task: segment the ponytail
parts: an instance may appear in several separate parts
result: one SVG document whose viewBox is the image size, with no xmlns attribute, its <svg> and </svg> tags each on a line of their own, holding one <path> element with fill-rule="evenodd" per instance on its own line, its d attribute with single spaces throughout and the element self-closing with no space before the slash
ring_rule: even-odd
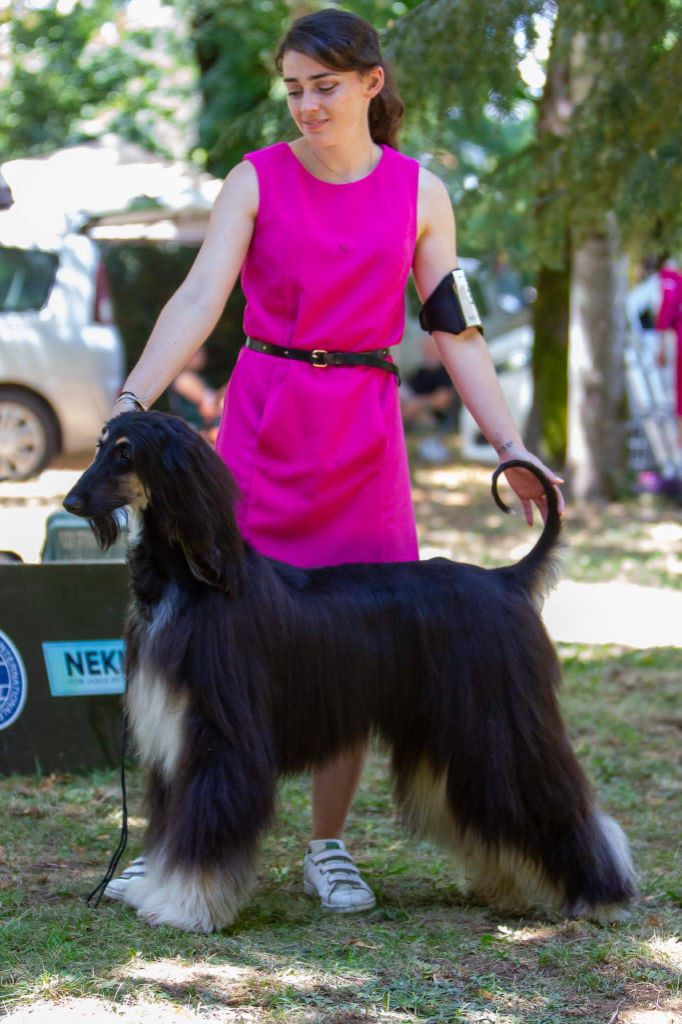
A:
<svg viewBox="0 0 682 1024">
<path fill-rule="evenodd" d="M 392 71 L 389 66 L 383 64 L 385 79 L 384 85 L 380 93 L 371 100 L 369 108 L 369 130 L 373 141 L 378 144 L 385 144 L 398 151 L 398 135 L 403 116 L 404 106 L 396 86 Z"/>
</svg>

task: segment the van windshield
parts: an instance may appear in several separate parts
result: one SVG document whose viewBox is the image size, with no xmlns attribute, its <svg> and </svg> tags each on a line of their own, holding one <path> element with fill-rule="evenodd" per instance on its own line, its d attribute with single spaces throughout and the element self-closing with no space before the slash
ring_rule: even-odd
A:
<svg viewBox="0 0 682 1024">
<path fill-rule="evenodd" d="M 20 312 L 40 309 L 46 304 L 55 274 L 58 260 L 56 254 L 37 250 L 27 250 L 0 246 L 0 312 Z"/>
</svg>

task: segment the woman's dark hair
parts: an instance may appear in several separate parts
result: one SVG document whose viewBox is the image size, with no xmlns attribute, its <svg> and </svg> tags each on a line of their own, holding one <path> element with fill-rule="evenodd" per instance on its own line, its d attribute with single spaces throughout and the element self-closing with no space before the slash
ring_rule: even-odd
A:
<svg viewBox="0 0 682 1024">
<path fill-rule="evenodd" d="M 369 130 L 374 143 L 384 143 L 398 150 L 397 139 L 404 107 L 396 86 L 392 72 L 382 56 L 377 31 L 365 20 L 349 12 L 333 8 L 327 8 L 302 17 L 295 21 L 279 45 L 276 55 L 276 67 L 281 74 L 284 54 L 288 51 L 295 51 L 315 59 L 321 64 L 334 70 L 366 72 L 379 65 L 384 69 L 385 83 L 380 93 L 369 102 Z"/>
</svg>

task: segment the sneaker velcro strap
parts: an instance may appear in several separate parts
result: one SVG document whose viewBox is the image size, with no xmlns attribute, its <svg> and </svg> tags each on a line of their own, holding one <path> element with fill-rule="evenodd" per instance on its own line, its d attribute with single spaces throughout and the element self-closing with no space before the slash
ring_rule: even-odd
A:
<svg viewBox="0 0 682 1024">
<path fill-rule="evenodd" d="M 129 879 L 135 877 L 145 876 L 146 872 L 146 864 L 144 856 L 135 860 L 125 869 L 121 873 L 120 878 Z"/>
<path fill-rule="evenodd" d="M 332 878 L 330 881 L 330 892 L 335 891 L 337 887 L 346 886 L 352 888 L 370 891 L 368 886 L 360 876 L 358 871 L 350 877 Z"/>
<path fill-rule="evenodd" d="M 344 851 L 338 850 L 325 850 L 315 855 L 311 855 L 313 860 L 323 874 L 336 877 L 330 878 L 330 892 L 343 885 L 363 890 L 370 891 L 365 882 L 361 879 L 359 870 L 350 855 Z"/>
<path fill-rule="evenodd" d="M 316 865 L 322 865 L 332 861 L 342 861 L 354 865 L 352 857 L 346 852 L 338 850 L 325 850 L 315 854 L 310 854 L 311 858 Z"/>
</svg>

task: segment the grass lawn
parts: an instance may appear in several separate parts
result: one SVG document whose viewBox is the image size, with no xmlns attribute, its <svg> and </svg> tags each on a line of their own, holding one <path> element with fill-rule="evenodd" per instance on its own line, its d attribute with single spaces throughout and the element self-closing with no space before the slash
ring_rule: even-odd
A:
<svg viewBox="0 0 682 1024">
<path fill-rule="evenodd" d="M 640 891 L 628 925 L 602 928 L 590 924 L 511 917 L 465 903 L 452 883 L 447 861 L 434 847 L 404 837 L 393 820 L 383 754 L 374 750 L 349 823 L 348 839 L 379 898 L 376 911 L 340 918 L 323 914 L 301 891 L 300 862 L 309 824 L 308 783 L 302 778 L 281 785 L 278 823 L 265 842 L 257 890 L 232 930 L 206 937 L 147 927 L 128 909 L 109 902 L 88 910 L 82 898 L 100 878 L 118 837 L 119 797 L 115 771 L 80 776 L 18 777 L 0 780 L 0 902 L 0 1005 L 13 1024 L 37 1020 L 155 1022 L 200 1021 L 353 1024 L 368 1022 L 538 1024 L 678 1024 L 682 1019 L 682 867 L 680 855 L 681 789 L 679 762 L 682 713 L 679 700 L 682 653 L 678 647 L 635 651 L 606 646 L 562 645 L 565 714 L 576 749 L 606 808 L 617 817 L 629 835 L 640 876 Z M 678 587 L 680 517 L 668 508 L 635 501 L 627 506 L 581 510 L 571 517 L 567 573 L 574 579 L 616 578 Z M 424 544 L 447 549 L 466 560 L 499 565 L 527 538 L 521 521 L 503 522 L 486 498 L 487 472 L 470 468 L 417 471 L 415 495 Z M 131 839 L 127 856 L 139 853 L 143 828 L 139 775 L 130 773 Z"/>
</svg>

